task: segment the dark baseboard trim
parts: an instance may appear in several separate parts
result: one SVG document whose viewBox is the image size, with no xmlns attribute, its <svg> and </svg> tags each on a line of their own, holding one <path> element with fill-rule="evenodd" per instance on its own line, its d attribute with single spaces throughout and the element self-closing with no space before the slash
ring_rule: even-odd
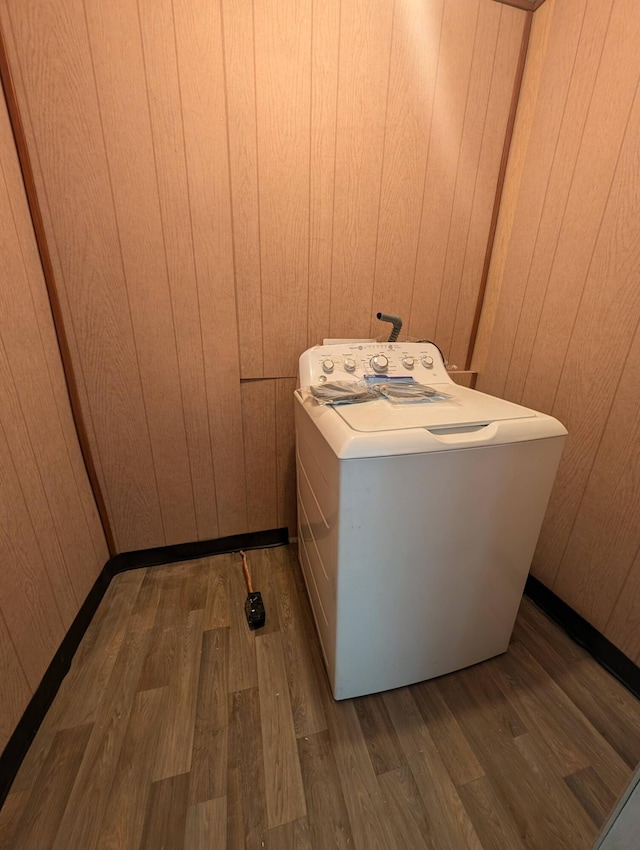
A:
<svg viewBox="0 0 640 850">
<path fill-rule="evenodd" d="M 288 543 L 288 528 L 280 528 L 271 530 L 236 535 L 205 541 L 199 541 L 121 553 L 111 558 L 109 562 L 111 575 L 130 570 L 190 560 L 239 551 L 280 546 Z"/>
<path fill-rule="evenodd" d="M 74 655 L 113 577 L 118 574 L 129 570 L 195 559 L 238 551 L 280 546 L 288 543 L 288 528 L 235 535 L 214 540 L 195 542 L 122 553 L 109 559 L 99 575 L 65 636 L 8 742 L 0 756 L 0 807 L 4 803 L 23 760 L 70 667 Z"/>
<path fill-rule="evenodd" d="M 23 760 L 70 667 L 72 660 L 81 640 L 109 585 L 111 578 L 107 562 L 95 582 L 59 647 L 8 742 L 0 756 L 0 806 L 3 804 Z"/>
<path fill-rule="evenodd" d="M 640 668 L 593 626 L 531 574 L 526 581 L 525 593 L 536 605 L 552 619 L 577 643 L 593 656 L 596 661 L 624 685 L 636 698 L 640 699 Z"/>
</svg>

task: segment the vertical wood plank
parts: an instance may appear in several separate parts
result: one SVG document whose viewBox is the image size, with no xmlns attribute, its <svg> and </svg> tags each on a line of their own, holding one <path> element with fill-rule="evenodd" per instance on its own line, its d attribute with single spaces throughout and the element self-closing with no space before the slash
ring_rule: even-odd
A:
<svg viewBox="0 0 640 850">
<path fill-rule="evenodd" d="M 52 846 L 59 825 L 92 729 L 90 725 L 60 731 L 55 737 L 51 748 L 43 765 L 31 795 L 30 804 L 26 808 L 13 838 L 15 850 Z"/>
<path fill-rule="evenodd" d="M 295 731 L 298 737 L 310 735 L 326 729 L 327 723 L 322 701 L 322 686 L 325 676 L 314 626 L 305 593 L 297 584 L 291 570 L 293 566 L 276 573 L 275 579 L 280 630 L 285 655 L 287 676 Z"/>
<path fill-rule="evenodd" d="M 55 408 L 50 411 L 48 438 L 58 441 L 56 423 L 60 430 L 68 461 L 68 468 L 64 488 L 65 498 L 55 500 L 57 514 L 54 518 L 67 560 L 68 569 L 77 594 L 84 597 L 102 567 L 110 556 L 102 523 L 78 438 L 74 416 L 70 404 L 67 378 L 63 369 L 56 329 L 53 324 L 50 300 L 42 275 L 38 248 L 33 236 L 31 212 L 24 197 L 23 178 L 17 160 L 3 152 L 2 165 L 5 179 L 12 202 L 12 210 L 24 263 L 28 271 L 28 282 L 37 327 L 46 365 L 48 383 L 54 399 Z M 85 538 L 88 533 L 94 553 L 92 558 Z M 81 513 L 87 526 L 83 529 L 80 520 Z M 2 134 L 10 129 L 7 122 L 3 127 Z M 73 514 L 74 522 L 69 521 L 69 514 Z M 35 335 L 35 327 L 29 335 Z M 98 461 L 93 457 L 95 467 Z"/>
<path fill-rule="evenodd" d="M 0 747 L 4 748 L 22 715 L 32 695 L 32 690 L 29 685 L 0 608 L 0 663 L 3 674 L 0 686 L 0 704 L 2 708 L 0 726 Z"/>
<path fill-rule="evenodd" d="M 529 141 L 536 112 L 539 91 L 544 71 L 547 46 L 551 33 L 556 0 L 547 0 L 533 19 L 528 38 L 526 59 L 518 100 L 517 119 L 514 124 L 497 221 L 494 241 L 477 336 L 472 354 L 471 368 L 479 372 L 486 369 L 490 348 L 493 343 L 497 312 L 504 294 L 503 286 L 508 279 L 504 273 L 510 246 L 510 237 L 518 209 L 520 187 L 524 174 Z M 492 370 L 487 370 L 486 380 L 491 380 Z M 487 383 L 487 392 L 494 392 Z"/>
<path fill-rule="evenodd" d="M 385 693 L 384 700 L 408 763 L 415 780 L 429 819 L 431 836 L 434 847 L 453 850 L 458 847 L 464 847 L 481 849 L 481 845 L 437 750 L 429 732 L 420 720 L 419 713 L 407 688 Z"/>
<path fill-rule="evenodd" d="M 504 330 L 491 339 L 491 363 L 488 392 L 502 395 L 527 284 L 528 274 L 536 245 L 537 229 L 535 223 L 546 201 L 549 171 L 556 153 L 557 134 L 561 126 L 586 4 L 586 0 L 560 5 L 550 12 L 553 16 L 549 38 L 541 53 L 542 69 L 536 97 L 530 133 L 526 138 L 525 149 L 520 152 L 525 159 L 517 204 L 502 273 L 509 286 L 505 288 L 498 307 L 496 320 Z M 523 139 L 515 134 L 512 145 L 522 144 Z M 531 51 L 540 48 L 532 36 Z M 533 26 L 536 31 L 542 25 L 534 17 Z"/>
<path fill-rule="evenodd" d="M 225 536 L 246 531 L 247 524 L 238 351 L 238 324 L 241 318 L 237 316 L 234 284 L 233 245 L 222 40 L 221 4 L 200 0 L 176 0 L 173 4 L 191 218 L 209 420 L 209 431 L 214 465 L 219 535 Z"/>
<path fill-rule="evenodd" d="M 151 632 L 136 632 L 129 641 L 124 643 L 113 670 L 108 689 L 93 727 L 52 848 L 60 850 L 74 846 L 93 847 L 98 838 L 119 756 L 125 736 L 136 692 L 136 686 L 146 647 L 149 643 Z"/>
<path fill-rule="evenodd" d="M 462 135 L 480 1 L 449 0 L 444 8 L 439 52 L 440 56 L 434 94 L 432 123 L 425 179 L 421 221 L 413 287 L 414 294 L 409 321 L 409 333 L 420 338 L 433 338 L 441 296 L 448 237 L 453 207 L 456 178 L 460 161 Z"/>
<path fill-rule="evenodd" d="M 434 688 L 429 687 L 429 682 L 423 682 L 413 689 L 412 694 L 419 711 L 427 724 L 429 732 L 435 743 L 441 758 L 447 769 L 452 780 L 457 787 L 464 785 L 484 775 L 484 771 L 464 735 L 458 723 L 446 704 Z"/>
<path fill-rule="evenodd" d="M 27 486 L 36 532 L 46 544 L 49 572 L 55 585 L 56 575 L 70 585 L 71 599 L 83 600 L 108 555 L 104 537 L 80 452 L 71 414 L 52 318 L 6 106 L 3 99 L 0 103 L 0 149 L 2 184 L 1 202 L 2 218 L 1 274 L 3 279 L 0 330 L 7 368 L 11 374 L 13 387 L 3 387 L 5 433 L 9 436 L 8 409 L 10 396 L 19 404 L 20 415 L 15 411 L 11 425 L 17 426 L 24 417 L 24 428 L 20 428 L 20 443 L 27 442 L 20 454 L 32 457 L 38 482 Z M 26 481 L 30 464 L 21 467 L 21 478 Z M 47 502 L 35 502 L 38 489 L 42 491 Z M 58 595 L 58 602 L 63 612 L 62 595 Z M 40 532 L 37 527 L 40 521 L 46 526 Z"/>
<path fill-rule="evenodd" d="M 606 634 L 617 646 L 638 664 L 640 660 L 640 649 L 637 638 L 640 625 L 640 552 L 638 552 L 630 568 L 627 576 L 606 627 Z"/>
<path fill-rule="evenodd" d="M 21 121 L 28 150 L 35 193 L 37 197 L 54 280 L 59 281 L 56 292 L 63 316 L 71 316 L 71 310 L 64 282 L 63 268 L 55 237 L 51 209 L 49 205 L 41 162 L 35 140 L 36 136 L 27 102 L 20 110 Z M 113 514 L 110 505 L 110 493 L 106 486 L 107 479 L 102 466 L 84 374 L 79 365 L 73 368 L 79 403 L 94 467 L 96 471 L 109 521 Z M 51 364 L 60 360 L 60 352 L 54 330 L 50 325 L 51 307 L 47 290 L 36 286 L 31 290 L 37 310 L 43 344 L 48 352 L 47 361 Z M 11 74 L 16 98 L 27 98 L 27 84 L 23 78 L 19 62 L 10 59 L 17 49 L 10 18 L 0 9 L 7 59 L 11 64 Z M 60 371 L 56 381 L 54 369 L 51 382 L 56 397 L 59 414 L 65 429 L 67 445 L 71 447 L 77 440 L 75 425 L 68 407 L 69 396 L 64 374 Z M 66 322 L 65 331 L 71 364 L 79 364 L 81 359 L 78 336 L 72 323 Z M 70 450 L 77 486 L 82 490 L 82 484 L 85 480 L 86 470 L 81 454 Z M 25 236 L 22 250 L 31 257 L 30 264 L 40 265 L 39 249 L 34 241 Z M 85 508 L 85 514 L 95 534 L 103 534 L 100 516 L 92 517 L 92 512 Z M 21 218 L 26 222 L 26 231 L 33 228 L 30 209 L 24 208 Z M 17 183 L 24 187 L 22 174 L 16 162 Z M 94 496 L 87 480 L 85 490 L 93 504 Z"/>
<path fill-rule="evenodd" d="M 244 450 L 247 499 L 248 523 L 247 530 L 252 531 L 264 530 L 277 527 L 278 523 L 277 509 L 276 428 L 276 381 L 270 380 L 244 382 L 241 386 Z"/>
<path fill-rule="evenodd" d="M 13 793 L 32 789 L 57 732 L 64 727 L 67 711 L 74 709 L 78 702 L 82 703 L 82 712 L 86 705 L 86 695 L 83 691 L 85 670 L 95 669 L 96 663 L 93 654 L 95 648 L 98 654 L 103 650 L 97 646 L 102 626 L 107 618 L 111 603 L 118 600 L 111 592 L 114 582 L 111 583 L 71 663 L 71 669 L 63 681 L 53 702 L 41 724 L 16 776 L 12 788 Z M 109 671 L 104 679 L 107 680 L 113 667 L 112 659 L 108 656 L 96 666 L 103 666 Z M 85 725 L 95 720 L 95 714 L 90 720 L 68 725 Z M 100 683 L 99 699 L 103 697 L 104 687 Z"/>
<path fill-rule="evenodd" d="M 13 837 L 18 826 L 23 812 L 25 809 L 30 797 L 30 791 L 12 791 L 7 797 L 0 811 L 0 846 L 1 850 L 12 850 L 13 844 Z"/>
<path fill-rule="evenodd" d="M 508 847 L 514 850 L 522 850 L 525 846 L 523 838 L 511 814 L 495 791 L 489 777 L 482 776 L 458 788 L 458 792 L 466 810 L 482 843 L 483 850 L 492 850 L 504 847 Z"/>
<path fill-rule="evenodd" d="M 141 389 L 152 449 L 154 469 L 166 544 L 192 541 L 197 533 L 181 394 L 175 335 L 155 165 L 155 155 L 150 121 L 147 86 L 137 4 L 131 0 L 118 0 L 106 9 L 101 2 L 85 0 L 86 19 L 109 177 L 115 213 L 118 243 L 140 374 Z"/>
<path fill-rule="evenodd" d="M 120 657 L 121 650 L 126 643 L 128 622 L 138 590 L 143 580 L 143 575 L 132 573 L 118 575 L 112 582 L 108 591 L 108 599 L 109 606 L 99 627 L 98 633 L 92 636 L 91 651 L 84 656 L 78 654 L 74 660 L 77 664 L 74 673 L 74 697 L 65 708 L 65 719 L 59 722 L 64 726 L 77 726 L 97 721 L 102 704 L 108 694 L 112 675 Z M 144 636 L 147 632 L 140 632 Z"/>
<path fill-rule="evenodd" d="M 415 780 L 407 764 L 403 766 L 379 775 L 378 780 L 383 796 L 384 806 L 394 825 L 394 837 L 398 847 L 412 846 L 419 850 L 435 850 L 436 846 L 431 836 L 429 821 Z"/>
<path fill-rule="evenodd" d="M 196 609 L 187 615 L 185 624 L 178 628 L 178 656 L 180 663 L 173 666 L 169 687 L 168 702 L 152 775 L 154 782 L 180 774 L 189 772 L 191 768 L 194 736 L 203 633 L 202 627 L 204 612 Z"/>
<path fill-rule="evenodd" d="M 295 445 L 294 401 L 293 394 L 298 382 L 296 378 L 285 378 L 275 381 L 276 432 L 277 527 L 287 527 L 290 536 L 296 536 L 297 523 Z"/>
<path fill-rule="evenodd" d="M 222 848 L 226 846 L 226 797 L 220 797 L 190 806 L 187 810 L 184 843 L 185 850 L 210 850 L 210 848 Z"/>
<path fill-rule="evenodd" d="M 239 320 L 238 336 L 241 378 L 255 378 L 264 376 L 260 203 L 259 195 L 255 51 L 254 30 L 254 4 L 236 0 L 222 0 L 222 5 L 229 155 L 235 272 L 235 287 Z"/>
<path fill-rule="evenodd" d="M 263 744 L 261 731 L 259 695 L 256 687 L 230 694 L 230 715 L 227 800 L 228 809 L 227 832 L 227 850 L 259 850 L 261 846 L 261 837 L 267 826 L 264 767 L 260 759 L 256 759 L 256 753 L 261 753 Z"/>
<path fill-rule="evenodd" d="M 295 821 L 292 821 L 275 828 L 269 829 L 264 833 L 261 845 L 266 850 L 313 850 L 313 846 L 311 843 L 310 832 L 307 818 L 301 818 Z"/>
<path fill-rule="evenodd" d="M 203 628 L 209 630 L 228 627 L 230 623 L 229 600 L 229 573 L 234 567 L 235 560 L 232 555 L 221 555 L 209 560 L 207 569 L 208 577 L 207 595 L 205 607 L 205 614 Z"/>
<path fill-rule="evenodd" d="M 228 628 L 204 631 L 199 677 L 189 788 L 189 804 L 204 803 L 210 799 L 224 797 L 227 789 L 227 759 L 229 699 L 228 695 L 229 637 Z"/>
<path fill-rule="evenodd" d="M 461 246 L 466 244 L 471 221 L 472 199 L 469 195 L 469 188 L 473 183 L 473 177 L 478 173 L 480 150 L 486 123 L 489 97 L 495 63 L 502 7 L 491 4 L 480 4 L 473 43 L 459 153 L 451 204 L 451 212 L 444 257 L 441 289 L 434 337 L 445 352 L 450 363 L 457 364 L 450 350 L 459 297 L 464 256 Z"/>
<path fill-rule="evenodd" d="M 582 807 L 594 823 L 596 827 L 601 828 L 613 810 L 616 802 L 615 795 L 604 784 L 592 768 L 587 768 L 565 778 L 565 782 Z"/>
<path fill-rule="evenodd" d="M 392 36 L 388 101 L 385 125 L 384 158 L 380 195 L 380 212 L 377 243 L 375 277 L 371 331 L 374 336 L 380 335 L 380 326 L 373 316 L 379 310 L 400 316 L 409 321 L 414 280 L 415 263 L 418 246 L 427 158 L 431 135 L 436 78 L 440 53 L 440 41 L 444 4 L 443 0 L 425 4 L 395 3 Z"/>
<path fill-rule="evenodd" d="M 136 847 L 140 845 L 151 784 L 151 776 L 160 728 L 160 718 L 166 704 L 167 688 L 159 688 L 154 690 L 141 691 L 136 694 L 105 811 L 96 848 L 103 850 L 115 850 L 122 847 Z"/>
<path fill-rule="evenodd" d="M 511 106 L 513 101 L 522 49 L 527 15 L 516 8 L 502 5 L 500 22 L 487 109 L 482 136 L 477 173 L 470 178 L 469 187 L 474 184 L 469 226 L 464 249 L 460 243 L 456 250 L 465 252 L 449 350 L 449 361 L 465 369 L 470 367 L 470 336 L 478 308 L 479 282 L 482 277 L 502 159 Z"/>
<path fill-rule="evenodd" d="M 375 694 L 354 702 L 355 708 L 366 743 L 374 770 L 378 774 L 387 773 L 395 770 L 406 763 L 394 729 L 385 706 L 382 695 Z"/>
<path fill-rule="evenodd" d="M 549 279 L 535 343 L 536 356 L 531 359 L 521 402 L 537 409 L 550 410 L 560 378 L 587 277 L 592 274 L 590 270 L 594 248 L 597 242 L 636 92 L 640 72 L 634 59 L 640 39 L 640 25 L 634 4 L 628 2 L 613 4 L 597 77 L 593 88 L 582 138 Z"/>
<path fill-rule="evenodd" d="M 306 805 L 287 683 L 286 671 L 281 638 L 277 632 L 256 638 L 256 646 L 264 760 L 266 801 L 269 829 L 307 815 Z"/>
<path fill-rule="evenodd" d="M 3 10 L 3 22 L 10 18 L 11 63 L 18 64 L 26 90 L 17 92 L 20 105 L 29 115 L 53 228 L 48 236 L 55 244 L 62 272 L 57 284 L 66 291 L 63 301 L 71 310 L 64 318 L 75 327 L 80 356 L 77 365 L 87 391 L 100 466 L 108 484 L 113 523 L 119 547 L 125 550 L 153 545 L 164 539 L 148 425 L 143 399 L 138 358 L 125 279 L 110 176 L 83 4 L 75 0 L 61 8 L 58 3 L 35 0 Z"/>
<path fill-rule="evenodd" d="M 0 547 L 4 566 L 0 594 L 0 633 L 3 681 L 0 697 L 0 747 L 6 744 L 47 667 L 108 555 L 106 543 L 86 474 L 74 428 L 52 318 L 6 104 L 0 97 L 0 325 L 0 452 L 3 468 L 0 501 Z"/>
<path fill-rule="evenodd" d="M 324 731 L 316 734 L 303 737 L 298 740 L 298 750 L 307 808 L 311 842 L 311 846 L 316 850 L 328 850 L 332 848 L 343 850 L 353 844 L 353 838 L 331 743 L 328 732 Z"/>
<path fill-rule="evenodd" d="M 376 246 L 389 74 L 389 62 L 392 33 L 393 0 L 386 0 L 373 6 L 362 0 L 355 0 L 341 5 L 336 144 L 332 271 L 331 282 L 330 337 L 368 337 L 371 322 Z"/>
<path fill-rule="evenodd" d="M 581 582 L 582 563 L 576 576 L 576 561 L 569 561 L 564 569 L 563 555 L 615 396 L 617 383 L 610 381 L 607 361 L 593 363 L 593 350 L 606 350 L 612 362 L 623 363 L 627 357 L 640 317 L 640 296 L 635 278 L 640 254 L 640 239 L 632 223 L 640 211 L 637 195 L 639 161 L 636 140 L 640 127 L 640 100 L 636 97 L 621 147 L 612 186 L 602 213 L 590 252 L 590 265 L 582 286 L 580 306 L 576 306 L 575 323 L 569 340 L 561 342 L 566 354 L 552 411 L 566 426 L 570 434 L 561 462 L 535 559 L 536 573 L 553 588 L 557 587 L 558 594 L 597 623 L 604 625 L 614 603 L 615 596 L 605 596 L 605 583 L 598 585 L 596 575 L 588 597 Z M 527 383 L 534 380 L 531 370 Z M 640 79 L 640 71 L 636 70 L 636 80 Z M 640 23 L 636 33 L 640 40 Z M 610 592 L 615 595 L 615 585 Z"/>
<path fill-rule="evenodd" d="M 529 734 L 525 734 L 515 739 L 515 745 L 526 761 L 530 770 L 534 772 L 539 782 L 540 790 L 554 800 L 562 809 L 569 834 L 566 840 L 561 842 L 569 850 L 577 840 L 581 844 L 588 846 L 597 837 L 597 831 L 583 807 L 577 803 L 575 796 L 571 794 L 565 782 L 560 780 L 549 767 L 548 755 L 549 751 L 547 743 Z"/>
<path fill-rule="evenodd" d="M 587 454 L 583 439 L 579 447 L 581 464 L 585 464 L 585 454 L 594 458 L 592 468 L 584 470 L 583 477 L 588 473 L 584 494 L 578 506 L 577 498 L 569 499 L 562 505 L 563 512 L 577 511 L 555 585 L 556 592 L 601 631 L 605 630 L 640 547 L 640 529 L 637 522 L 640 500 L 637 483 L 640 466 L 640 429 L 637 416 L 637 389 L 640 381 L 640 331 L 636 330 L 634 338 L 614 396 L 610 398 L 610 407 L 598 450 Z M 618 311 L 625 295 L 613 289 L 614 309 Z M 593 384 L 590 393 L 582 397 L 582 406 L 592 408 Z M 632 656 L 640 649 L 637 633 L 628 637 L 634 639 Z M 625 278 L 623 270 L 611 271 L 617 280 Z M 621 343 L 624 326 L 621 318 L 617 324 Z M 585 336 L 584 345 L 591 347 L 591 334 L 585 329 L 589 336 Z M 629 270 L 626 277 L 629 286 L 635 287 Z M 630 642 L 617 630 L 615 638 Z M 574 475 L 571 488 L 577 489 L 577 481 Z M 640 314 L 640 302 L 634 311 Z M 581 418 L 589 416 L 586 409 Z M 623 179 L 632 179 L 630 173 Z"/>
<path fill-rule="evenodd" d="M 343 796 L 350 823 L 354 845 L 379 850 L 386 850 L 394 845 L 391 826 L 383 820 L 381 795 L 354 706 L 353 701 L 334 702 L 326 679 L 322 682 L 324 706 L 328 723 L 328 729 L 338 772 Z"/>
<path fill-rule="evenodd" d="M 567 199 L 570 192 L 577 160 L 607 32 L 612 4 L 588 2 L 584 11 L 570 80 L 544 202 L 536 233 L 536 240 L 527 274 L 526 296 L 520 299 L 521 310 L 506 377 L 505 390 L 506 397 L 516 400 L 521 398 L 529 362 L 532 356 L 547 285 L 556 251 Z M 575 44 L 577 26 L 580 20 L 575 14 L 581 7 L 575 6 L 573 18 L 557 29 L 566 32 L 559 48 L 561 61 L 570 44 Z M 554 71 L 550 84 L 549 99 L 558 84 L 557 75 L 566 73 L 565 62 L 555 71 L 557 64 L 549 56 L 549 63 Z M 572 10 L 559 6 L 558 14 L 563 15 Z"/>
<path fill-rule="evenodd" d="M 150 791 L 144 827 L 140 846 L 152 850 L 165 850 L 165 848 L 180 848 L 184 846 L 185 832 L 187 817 L 187 806 L 188 774 L 178 774 L 152 783 Z"/>
<path fill-rule="evenodd" d="M 262 281 L 262 308 L 265 376 L 294 375 L 298 356 L 306 348 L 308 291 L 310 84 L 311 58 L 311 1 L 303 0 L 284 4 L 274 0 L 259 0 L 254 6 L 255 26 L 256 98 L 259 175 L 260 237 Z"/>
<path fill-rule="evenodd" d="M 0 570 L 0 608 L 17 654 L 32 691 L 37 687 L 55 651 L 64 636 L 64 629 L 43 559 L 36 541 L 24 498 L 3 431 L 0 426 L 0 560 L 11 568 Z"/>
<path fill-rule="evenodd" d="M 45 412 L 38 403 L 25 413 L 18 391 L 18 387 L 30 395 L 33 378 L 24 368 L 25 361 L 18 350 L 19 361 L 13 365 L 19 380 L 14 380 L 7 354 L 11 349 L 11 334 L 4 334 L 4 328 L 0 328 L 7 339 L 0 340 L 0 391 L 3 401 L 0 417 L 0 424 L 3 430 L 9 455 L 25 500 L 25 506 L 40 555 L 42 567 L 48 575 L 58 610 L 65 628 L 69 627 L 79 607 L 54 519 L 55 508 L 51 510 L 45 487 L 45 480 L 49 485 L 50 492 L 52 481 L 48 473 L 51 466 L 61 466 L 64 458 L 60 456 L 54 458 L 55 444 L 51 447 L 49 458 L 45 455 L 40 457 L 40 464 L 34 452 L 29 427 L 39 420 L 41 425 L 35 425 L 36 431 L 46 424 Z M 0 311 L 10 314 L 4 299 L 0 299 Z M 53 494 L 59 498 L 64 495 L 64 490 L 56 492 L 56 487 Z M 44 378 L 43 374 L 38 370 L 37 378 Z M 4 271 L 0 265 L 0 273 L 5 280 Z M 4 247 L 0 237 L 0 250 Z"/>
<path fill-rule="evenodd" d="M 322 3 L 312 3 L 311 84 L 309 205 L 309 246 L 308 331 L 307 342 L 309 346 L 320 344 L 323 338 L 329 336 L 332 256 L 333 243 L 335 170 L 339 53 L 341 40 L 340 23 L 341 0 L 328 0 Z"/>
<path fill-rule="evenodd" d="M 460 143 L 459 159 L 454 183 L 451 211 L 443 268 L 442 289 L 438 309 L 435 337 L 451 363 L 458 364 L 458 359 L 451 349 L 453 329 L 456 318 L 465 258 L 465 249 L 470 230 L 474 197 L 470 191 L 480 170 L 480 155 L 487 125 L 490 94 L 495 70 L 498 40 L 503 9 L 501 5 L 480 3 L 474 39 Z M 482 203 L 487 212 L 491 207 L 490 198 L 485 196 Z M 502 117 L 503 123 L 501 137 L 503 138 L 508 113 L 504 111 Z M 494 148 L 494 163 L 500 161 Z M 501 101 L 506 105 L 507 100 L 504 96 Z"/>
<path fill-rule="evenodd" d="M 209 418 L 199 299 L 191 218 L 189 182 L 187 172 L 183 113 L 175 41 L 173 11 L 171 2 L 139 3 L 140 23 L 148 106 L 153 140 L 153 162 L 161 217 L 164 254 L 170 294 L 170 307 L 179 369 L 180 395 L 185 427 L 198 539 L 216 538 L 219 534 L 211 441 L 209 434 Z M 171 333 L 162 343 L 170 342 Z"/>
</svg>

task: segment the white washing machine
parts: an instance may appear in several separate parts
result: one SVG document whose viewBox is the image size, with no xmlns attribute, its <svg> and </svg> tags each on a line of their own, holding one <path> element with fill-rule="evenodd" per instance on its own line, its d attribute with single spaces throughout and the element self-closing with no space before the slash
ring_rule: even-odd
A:
<svg viewBox="0 0 640 850">
<path fill-rule="evenodd" d="M 506 652 L 567 432 L 555 418 L 452 383 L 436 346 L 428 343 L 345 343 L 312 347 L 299 358 L 300 387 L 361 379 L 366 375 L 408 376 L 454 397 L 446 400 L 401 404 L 382 398 L 351 405 L 323 405 L 299 390 L 295 398 L 299 541 L 300 559 L 335 699 L 341 699 L 388 690 L 448 673 Z"/>
</svg>

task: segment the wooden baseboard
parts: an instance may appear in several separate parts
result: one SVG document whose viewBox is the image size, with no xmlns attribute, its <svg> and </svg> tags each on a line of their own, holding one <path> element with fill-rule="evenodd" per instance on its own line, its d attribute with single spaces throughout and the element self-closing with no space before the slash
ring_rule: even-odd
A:
<svg viewBox="0 0 640 850">
<path fill-rule="evenodd" d="M 592 625 L 532 575 L 527 578 L 525 594 L 543 611 L 552 619 L 577 643 L 585 649 L 596 661 L 616 678 L 635 696 L 640 700 L 640 668 Z"/>
<path fill-rule="evenodd" d="M 288 542 L 288 530 L 284 528 L 238 535 L 206 541 L 200 541 L 118 554 L 107 561 L 66 634 L 0 757 L 0 808 L 8 794 L 21 764 L 70 667 L 74 655 L 88 627 L 114 576 L 129 570 L 178 562 L 238 551 L 272 547 L 284 545 Z"/>
</svg>

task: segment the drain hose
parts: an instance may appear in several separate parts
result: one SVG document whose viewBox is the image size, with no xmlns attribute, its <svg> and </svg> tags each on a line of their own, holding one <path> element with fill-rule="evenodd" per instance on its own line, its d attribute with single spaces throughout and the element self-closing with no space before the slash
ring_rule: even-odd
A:
<svg viewBox="0 0 640 850">
<path fill-rule="evenodd" d="M 392 323 L 393 327 L 388 340 L 390 342 L 395 342 L 397 339 L 403 324 L 400 317 L 379 312 L 376 315 L 377 319 L 384 322 L 388 322 Z"/>
</svg>

